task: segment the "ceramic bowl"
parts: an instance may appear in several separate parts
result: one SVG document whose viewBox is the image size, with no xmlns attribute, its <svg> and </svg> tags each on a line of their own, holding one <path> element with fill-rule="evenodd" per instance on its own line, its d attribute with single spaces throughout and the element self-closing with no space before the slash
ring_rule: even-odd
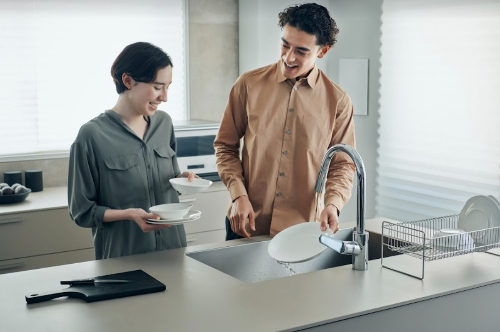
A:
<svg viewBox="0 0 500 332">
<path fill-rule="evenodd" d="M 449 251 L 474 249 L 474 241 L 470 235 L 461 229 L 442 229 L 433 235 L 432 242 L 434 247 L 443 250 Z"/>
<path fill-rule="evenodd" d="M 169 180 L 175 190 L 182 194 L 190 194 L 199 193 L 205 191 L 209 188 L 213 181 L 197 178 L 196 178 L 191 181 L 188 180 L 188 178 L 174 178 Z"/>
<path fill-rule="evenodd" d="M 189 211 L 193 205 L 189 203 L 171 203 L 167 204 L 163 204 L 154 206 L 149 209 L 151 213 L 158 215 L 161 219 L 165 220 L 174 219 L 179 219 L 187 215 Z"/>
<path fill-rule="evenodd" d="M 31 192 L 31 189 L 28 189 L 28 192 L 23 193 L 19 194 L 4 195 L 0 195 L 0 204 L 8 204 L 19 203 L 25 200 Z"/>
</svg>

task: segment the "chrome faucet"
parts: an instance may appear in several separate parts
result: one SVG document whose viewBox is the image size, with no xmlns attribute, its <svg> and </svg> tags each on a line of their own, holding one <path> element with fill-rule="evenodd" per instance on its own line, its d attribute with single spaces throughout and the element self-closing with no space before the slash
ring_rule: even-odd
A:
<svg viewBox="0 0 500 332">
<path fill-rule="evenodd" d="M 320 235 L 319 242 L 328 247 L 340 253 L 353 256 L 353 270 L 368 270 L 368 243 L 369 233 L 365 231 L 364 216 L 365 184 L 365 173 L 363 161 L 357 151 L 349 145 L 343 144 L 337 144 L 328 149 L 324 155 L 314 190 L 319 194 L 323 191 L 330 163 L 336 152 L 341 151 L 349 155 L 355 164 L 358 179 L 357 196 L 357 223 L 356 230 L 353 234 L 353 241 L 341 241 L 327 235 Z"/>
</svg>

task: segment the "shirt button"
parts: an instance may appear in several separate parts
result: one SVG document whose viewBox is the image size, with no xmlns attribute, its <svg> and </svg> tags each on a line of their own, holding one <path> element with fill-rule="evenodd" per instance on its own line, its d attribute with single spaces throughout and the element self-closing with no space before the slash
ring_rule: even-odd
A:
<svg viewBox="0 0 500 332">
<path fill-rule="evenodd" d="M 282 155 L 287 155 L 289 153 L 286 151 L 281 152 L 284 154 Z"/>
<path fill-rule="evenodd" d="M 286 133 L 289 134 L 292 132 L 289 130 L 287 130 Z"/>
<path fill-rule="evenodd" d="M 290 108 L 289 112 L 290 110 L 290 112 L 294 112 L 294 108 Z"/>
<path fill-rule="evenodd" d="M 294 85 L 293 90 L 297 90 L 297 87 L 295 86 Z"/>
<path fill-rule="evenodd" d="M 151 191 L 153 191 L 153 188 L 151 187 L 148 189 Z"/>
<path fill-rule="evenodd" d="M 148 164 L 147 167 L 148 169 L 152 167 Z"/>
<path fill-rule="evenodd" d="M 279 176 L 280 174 L 280 176 L 284 176 L 284 172 L 280 172 Z"/>
<path fill-rule="evenodd" d="M 279 191 L 276 195 L 278 197 L 282 197 L 282 195 Z"/>
</svg>

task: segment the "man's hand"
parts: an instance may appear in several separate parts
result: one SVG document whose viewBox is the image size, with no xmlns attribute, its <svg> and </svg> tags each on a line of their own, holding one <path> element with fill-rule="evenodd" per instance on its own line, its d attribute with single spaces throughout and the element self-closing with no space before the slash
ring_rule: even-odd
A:
<svg viewBox="0 0 500 332">
<path fill-rule="evenodd" d="M 335 233 L 339 230 L 338 213 L 338 209 L 332 204 L 330 204 L 325 207 L 320 216 L 321 228 L 322 231 L 326 231 L 328 226 L 331 229 L 333 233 Z"/>
<path fill-rule="evenodd" d="M 144 233 L 169 227 L 172 225 L 155 225 L 147 223 L 147 219 L 159 219 L 161 218 L 157 215 L 149 213 L 140 208 L 132 208 L 127 210 L 129 215 L 129 219 L 133 220 L 141 229 Z"/>
<path fill-rule="evenodd" d="M 255 226 L 254 211 L 252 206 L 247 196 L 239 196 L 233 203 L 231 213 L 229 218 L 231 227 L 234 233 L 244 237 L 248 238 L 252 235 L 246 230 L 246 223 L 247 217 L 249 220 L 249 225 L 251 230 L 254 231 L 256 230 Z"/>
</svg>

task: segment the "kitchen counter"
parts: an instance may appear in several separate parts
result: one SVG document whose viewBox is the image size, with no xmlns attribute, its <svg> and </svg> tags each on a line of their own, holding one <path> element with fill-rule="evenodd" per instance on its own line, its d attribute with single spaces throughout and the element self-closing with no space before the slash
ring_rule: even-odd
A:
<svg viewBox="0 0 500 332">
<path fill-rule="evenodd" d="M 318 326 L 326 330 L 327 324 L 352 321 L 356 318 L 370 317 L 372 313 L 391 312 L 390 308 L 403 308 L 410 304 L 427 300 L 440 298 L 489 285 L 497 285 L 500 281 L 500 258 L 486 253 L 477 253 L 425 263 L 426 276 L 423 281 L 381 267 L 380 260 L 369 261 L 369 271 L 354 271 L 350 265 L 255 283 L 245 283 L 184 255 L 189 252 L 265 240 L 267 237 L 252 238 L 119 258 L 73 264 L 9 274 L 0 276 L 0 331 L 160 331 L 294 331 Z M 167 290 L 163 292 L 85 304 L 82 300 L 65 298 L 32 305 L 26 305 L 24 295 L 52 290 L 61 289 L 60 280 L 84 278 L 127 271 L 141 269 L 167 285 Z M 383 260 L 398 260 L 404 264 L 419 267 L 423 261 L 411 257 L 395 256 Z M 366 220 L 366 230 L 379 232 L 382 218 Z M 486 316 L 490 323 L 500 324 L 498 315 Z M 482 306 L 483 310 L 496 308 Z M 400 331 L 408 331 L 402 326 Z M 353 226 L 348 223 L 340 226 Z M 424 321 L 429 317 L 420 317 Z"/>
<path fill-rule="evenodd" d="M 67 194 L 67 186 L 62 186 L 60 187 L 54 187 L 44 188 L 44 191 L 30 193 L 24 201 L 19 203 L 0 205 L 0 216 L 5 214 L 29 212 L 61 208 L 68 207 Z"/>
<path fill-rule="evenodd" d="M 44 190 L 39 192 L 32 192 L 23 202 L 11 204 L 6 204 L 0 205 L 0 216 L 15 213 L 19 213 L 39 211 L 61 208 L 68 208 L 67 187 L 65 186 L 61 186 L 59 187 L 54 187 L 44 188 Z M 210 186 L 206 192 L 209 192 L 225 190 L 224 184 L 220 181 L 216 181 Z M 178 197 L 182 200 L 183 196 L 182 195 Z"/>
</svg>

